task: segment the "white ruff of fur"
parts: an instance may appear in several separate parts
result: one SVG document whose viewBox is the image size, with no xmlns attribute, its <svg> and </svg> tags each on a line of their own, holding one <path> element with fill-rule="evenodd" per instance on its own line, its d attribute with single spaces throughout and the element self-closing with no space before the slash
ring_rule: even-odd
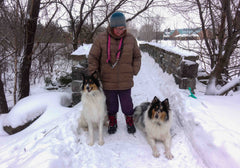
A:
<svg viewBox="0 0 240 168">
<path fill-rule="evenodd" d="M 89 136 L 89 141 L 88 145 L 92 146 L 94 143 L 94 137 L 93 132 L 94 127 L 98 127 L 99 139 L 98 143 L 99 145 L 103 145 L 104 144 L 103 135 L 103 129 L 104 121 L 106 117 L 107 112 L 106 111 L 106 98 L 102 90 L 96 90 L 90 92 L 84 91 L 82 95 L 82 100 L 83 108 L 79 122 L 79 126 L 83 128 L 88 128 Z"/>
<path fill-rule="evenodd" d="M 106 114 L 106 107 L 105 103 L 106 99 L 104 93 L 101 91 L 97 90 L 95 91 L 91 91 L 90 93 L 86 92 L 83 92 L 82 97 L 83 108 L 83 112 L 82 114 L 86 120 L 89 120 L 94 123 L 98 123 L 100 121 L 98 120 L 104 119 L 104 118 Z"/>
<path fill-rule="evenodd" d="M 145 127 L 145 131 L 148 135 L 149 136 L 157 140 L 163 141 L 167 138 L 171 137 L 170 132 L 172 121 L 171 111 L 169 109 L 169 120 L 167 121 L 161 121 L 154 119 L 150 119 L 147 112 L 146 111 L 144 115 Z"/>
</svg>

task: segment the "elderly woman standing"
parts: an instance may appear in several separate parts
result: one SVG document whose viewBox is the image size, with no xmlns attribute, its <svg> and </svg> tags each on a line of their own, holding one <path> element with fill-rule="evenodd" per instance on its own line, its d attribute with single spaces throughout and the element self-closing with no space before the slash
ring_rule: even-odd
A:
<svg viewBox="0 0 240 168">
<path fill-rule="evenodd" d="M 119 107 L 119 99 L 120 101 L 122 111 L 125 115 L 128 133 L 135 133 L 136 131 L 133 121 L 133 105 L 131 95 L 131 89 L 133 86 L 133 76 L 139 72 L 141 64 L 141 54 L 136 40 L 133 35 L 127 32 L 126 26 L 126 22 L 124 14 L 120 12 L 116 12 L 111 15 L 110 21 L 110 25 L 105 32 L 98 35 L 95 39 L 89 54 L 88 61 L 88 67 L 89 73 L 93 73 L 95 71 L 99 72 L 104 92 L 106 96 L 106 101 L 109 121 L 108 132 L 110 134 L 114 134 L 117 129 L 117 114 Z"/>
</svg>

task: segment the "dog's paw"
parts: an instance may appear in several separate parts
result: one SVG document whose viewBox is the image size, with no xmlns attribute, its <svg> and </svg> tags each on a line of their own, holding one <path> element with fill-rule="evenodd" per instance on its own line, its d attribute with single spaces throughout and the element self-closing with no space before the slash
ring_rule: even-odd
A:
<svg viewBox="0 0 240 168">
<path fill-rule="evenodd" d="M 86 132 L 87 130 L 88 132 L 88 127 L 83 127 L 82 129 Z"/>
<path fill-rule="evenodd" d="M 156 151 L 152 151 L 154 152 L 152 153 L 154 157 L 158 158 L 160 156 L 160 152 L 159 154 L 158 150 L 154 150 Z"/>
<path fill-rule="evenodd" d="M 103 140 L 99 140 L 98 144 L 101 146 L 105 143 L 104 142 Z"/>
<path fill-rule="evenodd" d="M 166 158 L 170 160 L 173 159 L 174 156 L 170 153 L 172 152 L 166 152 L 164 153 Z"/>
<path fill-rule="evenodd" d="M 94 144 L 94 142 L 90 141 L 88 144 L 89 146 L 93 146 Z"/>
</svg>

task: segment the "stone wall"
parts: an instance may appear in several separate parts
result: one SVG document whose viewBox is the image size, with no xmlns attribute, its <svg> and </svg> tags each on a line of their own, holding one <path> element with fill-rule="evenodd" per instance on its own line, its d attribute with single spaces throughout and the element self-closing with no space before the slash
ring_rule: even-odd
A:
<svg viewBox="0 0 240 168">
<path fill-rule="evenodd" d="M 172 50 L 175 52 L 168 51 L 160 46 L 148 43 L 141 43 L 140 46 L 141 51 L 146 52 L 151 56 L 154 58 L 154 59 L 159 65 L 163 70 L 163 71 L 173 75 L 175 79 L 175 81 L 179 86 L 180 89 L 188 89 L 190 86 L 193 91 L 195 89 L 196 85 L 196 80 L 198 73 L 198 63 L 195 62 L 198 60 L 198 56 L 189 52 L 188 54 L 185 50 L 185 52 L 182 52 L 176 53 L 176 51 L 180 51 L 179 49 L 177 50 Z"/>
<path fill-rule="evenodd" d="M 73 63 L 72 68 L 72 102 L 73 100 L 72 104 L 75 105 L 81 101 L 81 93 L 82 79 L 83 75 L 82 77 L 83 72 L 85 75 L 87 72 L 87 67 L 88 65 L 86 55 L 82 55 L 78 56 L 72 55 L 71 58 Z"/>
</svg>

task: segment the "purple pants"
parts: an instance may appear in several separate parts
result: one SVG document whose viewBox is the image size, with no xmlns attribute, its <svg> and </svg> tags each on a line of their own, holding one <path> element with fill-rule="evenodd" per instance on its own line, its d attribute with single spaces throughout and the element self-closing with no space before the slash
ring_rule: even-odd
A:
<svg viewBox="0 0 240 168">
<path fill-rule="evenodd" d="M 118 96 L 120 101 L 122 112 L 126 115 L 133 115 L 133 105 L 131 95 L 131 89 L 127 89 L 129 90 L 104 90 L 105 96 L 106 94 L 106 98 L 107 110 L 109 115 L 115 115 L 118 111 L 119 107 L 119 103 L 118 98 Z"/>
</svg>

